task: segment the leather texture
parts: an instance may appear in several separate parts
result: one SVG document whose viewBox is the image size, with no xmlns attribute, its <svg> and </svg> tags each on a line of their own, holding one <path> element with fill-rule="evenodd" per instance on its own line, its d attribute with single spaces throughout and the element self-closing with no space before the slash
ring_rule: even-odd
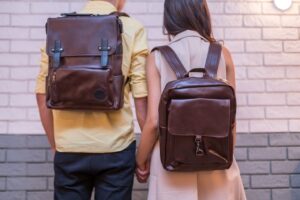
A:
<svg viewBox="0 0 300 200">
<path fill-rule="evenodd" d="M 82 109 L 87 110 L 91 109 L 96 110 L 117 110 L 122 108 L 123 104 L 124 77 L 122 73 L 122 23 L 118 16 L 124 16 L 123 14 L 113 13 L 109 15 L 100 15 L 71 13 L 61 15 L 64 17 L 53 18 L 49 18 L 46 25 L 47 35 L 47 41 L 46 50 L 49 57 L 49 70 L 46 87 L 47 99 L 47 106 L 52 109 L 68 109 L 73 110 Z"/>
<path fill-rule="evenodd" d="M 217 43 L 211 43 L 209 49 L 208 55 L 205 68 L 195 68 L 189 72 L 198 72 L 203 73 L 203 77 L 190 77 L 188 73 L 184 72 L 182 63 L 170 47 L 157 47 L 153 50 L 159 50 L 171 67 L 177 76 L 177 80 L 169 82 L 164 89 L 161 98 L 159 108 L 159 128 L 160 138 L 161 160 L 163 167 L 169 171 L 179 171 L 183 172 L 198 171 L 220 170 L 229 168 L 233 161 L 233 130 L 235 122 L 236 110 L 236 100 L 234 88 L 222 80 L 216 78 L 218 67 L 220 61 L 222 46 Z"/>
</svg>

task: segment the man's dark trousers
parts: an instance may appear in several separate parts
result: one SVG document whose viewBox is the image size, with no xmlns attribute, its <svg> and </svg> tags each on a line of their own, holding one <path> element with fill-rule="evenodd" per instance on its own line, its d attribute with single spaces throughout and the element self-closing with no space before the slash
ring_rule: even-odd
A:
<svg viewBox="0 0 300 200">
<path fill-rule="evenodd" d="M 56 152 L 54 160 L 55 179 L 54 180 L 54 192 L 55 200 L 90 200 L 93 188 L 95 188 L 95 200 L 131 200 L 135 165 L 135 157 L 136 143 L 134 142 L 127 148 L 120 152 L 103 154 L 67 153 Z"/>
</svg>

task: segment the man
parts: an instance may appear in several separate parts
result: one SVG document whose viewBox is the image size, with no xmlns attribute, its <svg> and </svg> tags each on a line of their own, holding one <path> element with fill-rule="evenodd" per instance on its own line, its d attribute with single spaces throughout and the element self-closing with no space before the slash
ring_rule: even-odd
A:
<svg viewBox="0 0 300 200">
<path fill-rule="evenodd" d="M 145 31 L 142 25 L 130 17 L 120 17 L 123 23 L 124 31 L 122 35 L 123 47 L 123 59 L 122 70 L 125 78 L 129 78 L 129 83 L 125 85 L 124 100 L 124 105 L 121 110 L 109 112 L 95 111 L 76 111 L 50 110 L 46 108 L 45 86 L 45 82 L 48 71 L 48 57 L 43 48 L 42 52 L 41 69 L 37 79 L 36 93 L 41 119 L 43 125 L 52 149 L 55 153 L 54 161 L 55 177 L 54 181 L 55 195 L 55 200 L 90 200 L 93 187 L 95 190 L 95 200 L 130 200 L 131 198 L 135 165 L 135 142 L 133 118 L 130 104 L 129 93 L 132 92 L 135 104 L 138 123 L 142 129 L 146 113 L 146 98 L 147 94 L 145 72 L 145 64 L 148 53 L 147 40 Z M 108 0 L 104 1 L 96 0 L 90 0 L 80 13 L 90 13 L 103 15 L 122 10 L 126 0 Z"/>
</svg>

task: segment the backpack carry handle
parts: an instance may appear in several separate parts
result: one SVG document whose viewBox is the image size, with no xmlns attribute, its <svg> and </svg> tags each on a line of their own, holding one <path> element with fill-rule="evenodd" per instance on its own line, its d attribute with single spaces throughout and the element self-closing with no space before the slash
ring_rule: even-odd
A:
<svg viewBox="0 0 300 200">
<path fill-rule="evenodd" d="M 204 78 L 205 77 L 207 76 L 207 70 L 204 68 L 195 68 L 186 73 L 185 77 L 190 77 L 189 74 L 192 73 L 202 73 Z"/>
</svg>

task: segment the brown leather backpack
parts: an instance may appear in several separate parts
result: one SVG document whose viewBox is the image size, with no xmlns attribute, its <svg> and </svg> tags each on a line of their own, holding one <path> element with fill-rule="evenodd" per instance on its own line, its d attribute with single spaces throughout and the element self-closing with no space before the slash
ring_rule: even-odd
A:
<svg viewBox="0 0 300 200">
<path fill-rule="evenodd" d="M 224 81 L 216 78 L 222 47 L 216 43 L 212 43 L 210 46 L 205 68 L 195 68 L 188 73 L 173 50 L 168 46 L 157 47 L 153 50 L 159 50 L 177 76 L 177 80 L 168 83 L 163 91 L 160 102 L 159 111 L 160 148 L 162 165 L 167 171 L 199 171 L 227 169 L 231 166 L 233 159 L 233 130 L 235 122 L 236 104 L 235 92 L 233 88 Z M 203 73 L 203 77 L 189 77 L 190 72 L 199 72 Z"/>
<path fill-rule="evenodd" d="M 47 53 L 49 57 L 49 70 L 46 87 L 47 99 L 47 106 L 52 109 L 82 109 L 105 110 L 115 110 L 120 109 L 123 105 L 124 78 L 122 72 L 122 23 L 118 16 L 126 14 L 113 13 L 109 15 L 100 15 L 69 13 L 57 18 L 49 18 L 46 25 L 47 35 Z"/>
</svg>

